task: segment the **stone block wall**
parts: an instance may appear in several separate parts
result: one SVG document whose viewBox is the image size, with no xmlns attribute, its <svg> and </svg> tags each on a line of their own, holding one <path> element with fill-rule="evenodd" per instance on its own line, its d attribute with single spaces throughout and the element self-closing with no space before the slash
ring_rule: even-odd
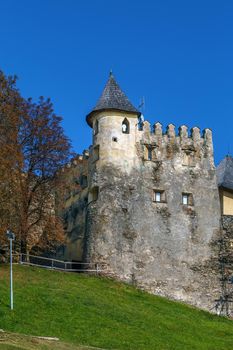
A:
<svg viewBox="0 0 233 350">
<path fill-rule="evenodd" d="M 220 243 L 220 248 L 219 261 L 220 265 L 221 277 L 222 293 L 218 301 L 218 311 L 219 313 L 233 317 L 233 216 L 223 215 L 222 218 L 222 235 Z"/>
<path fill-rule="evenodd" d="M 192 128 L 190 136 L 186 126 L 180 127 L 177 136 L 174 125 L 170 124 L 164 134 L 160 123 L 156 123 L 152 131 L 149 123 L 145 121 L 143 129 L 134 128 L 134 136 L 126 145 L 130 148 L 128 166 L 125 166 L 127 159 L 127 150 L 124 151 L 124 158 L 120 161 L 120 152 L 111 152 L 111 145 L 107 139 L 117 132 L 120 143 L 122 136 L 119 130 L 120 123 L 117 118 L 114 125 L 117 129 L 108 133 L 106 127 L 104 143 L 108 145 L 108 157 L 101 159 L 101 136 L 98 142 L 100 158 L 94 162 L 91 155 L 89 161 L 90 191 L 93 186 L 98 187 L 98 198 L 88 204 L 88 222 L 85 239 L 85 260 L 94 263 L 105 263 L 106 273 L 120 279 L 134 284 L 153 293 L 184 301 L 208 310 L 213 309 L 221 292 L 219 264 L 220 217 L 220 207 L 213 156 L 212 134 L 208 128 L 201 137 L 199 128 Z M 182 194 L 188 194 L 192 200 L 186 206 L 182 202 Z M 155 202 L 156 190 L 162 193 L 162 202 Z M 101 134 L 101 118 L 99 118 L 100 132 Z M 116 162 L 113 155 L 116 154 Z"/>
<path fill-rule="evenodd" d="M 62 218 L 63 219 L 66 236 L 66 241 L 63 259 L 71 261 L 82 261 L 83 257 L 84 237 L 86 225 L 86 212 L 88 193 L 88 162 L 89 152 L 84 151 L 82 155 L 78 155 L 62 170 L 61 175 L 64 184 L 62 192 L 57 194 L 57 201 L 63 205 L 58 205 L 57 210 Z"/>
</svg>

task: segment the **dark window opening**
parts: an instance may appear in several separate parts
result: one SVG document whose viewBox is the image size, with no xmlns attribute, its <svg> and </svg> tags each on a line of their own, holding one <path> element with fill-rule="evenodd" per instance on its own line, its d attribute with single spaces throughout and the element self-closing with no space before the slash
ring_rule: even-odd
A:
<svg viewBox="0 0 233 350">
<path fill-rule="evenodd" d="M 94 128 L 93 132 L 94 130 L 94 135 L 98 134 L 99 130 L 99 123 L 97 119 L 94 124 Z"/>
<path fill-rule="evenodd" d="M 88 187 L 87 186 L 87 176 L 83 175 L 82 175 L 80 180 L 80 184 L 82 188 Z"/>
<path fill-rule="evenodd" d="M 97 200 L 99 195 L 99 188 L 100 187 L 96 186 L 94 187 L 90 190 L 89 195 L 88 201 L 89 203 Z"/>
<path fill-rule="evenodd" d="M 118 142 L 118 141 L 117 137 L 112 137 L 112 141 L 114 142 Z"/>
<path fill-rule="evenodd" d="M 129 134 L 130 132 L 130 125 L 128 120 L 126 119 L 128 118 L 125 118 L 122 123 L 122 133 Z"/>
<path fill-rule="evenodd" d="M 97 161 L 99 158 L 99 145 L 98 145 L 94 147 L 93 150 L 93 161 Z"/>
<path fill-rule="evenodd" d="M 149 145 L 145 145 L 144 148 L 144 159 L 147 160 L 151 161 L 155 160 L 156 156 L 155 150 L 155 146 Z"/>
<path fill-rule="evenodd" d="M 143 130 L 144 118 L 144 117 L 141 113 L 141 115 L 138 119 L 138 130 L 141 131 Z"/>
<path fill-rule="evenodd" d="M 152 159 L 152 148 L 151 147 L 147 147 L 147 159 L 151 161 Z"/>
</svg>

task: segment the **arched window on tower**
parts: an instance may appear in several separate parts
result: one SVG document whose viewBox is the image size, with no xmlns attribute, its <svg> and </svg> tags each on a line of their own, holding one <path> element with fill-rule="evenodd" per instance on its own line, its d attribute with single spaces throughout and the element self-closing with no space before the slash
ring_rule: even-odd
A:
<svg viewBox="0 0 233 350">
<path fill-rule="evenodd" d="M 130 126 L 129 122 L 127 118 L 125 118 L 122 123 L 122 133 L 129 134 L 130 132 Z"/>
<path fill-rule="evenodd" d="M 94 135 L 96 135 L 99 131 L 99 123 L 97 119 L 96 120 L 94 124 Z"/>
</svg>

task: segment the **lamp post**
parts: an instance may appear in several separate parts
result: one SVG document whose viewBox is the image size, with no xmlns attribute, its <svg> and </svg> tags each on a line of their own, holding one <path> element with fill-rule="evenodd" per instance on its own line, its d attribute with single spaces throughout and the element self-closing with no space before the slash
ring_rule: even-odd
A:
<svg viewBox="0 0 233 350">
<path fill-rule="evenodd" d="M 9 238 L 10 244 L 10 307 L 12 311 L 13 309 L 13 274 L 12 257 L 12 241 L 15 240 L 15 234 L 9 230 L 8 229 L 6 233 L 8 240 Z"/>
</svg>

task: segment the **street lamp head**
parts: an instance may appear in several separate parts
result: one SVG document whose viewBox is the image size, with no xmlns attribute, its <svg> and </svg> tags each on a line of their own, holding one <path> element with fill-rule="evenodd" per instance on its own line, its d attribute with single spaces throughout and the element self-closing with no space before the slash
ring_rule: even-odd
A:
<svg viewBox="0 0 233 350">
<path fill-rule="evenodd" d="M 9 240 L 15 240 L 15 235 L 12 231 L 8 230 L 7 229 L 6 235 Z"/>
</svg>

